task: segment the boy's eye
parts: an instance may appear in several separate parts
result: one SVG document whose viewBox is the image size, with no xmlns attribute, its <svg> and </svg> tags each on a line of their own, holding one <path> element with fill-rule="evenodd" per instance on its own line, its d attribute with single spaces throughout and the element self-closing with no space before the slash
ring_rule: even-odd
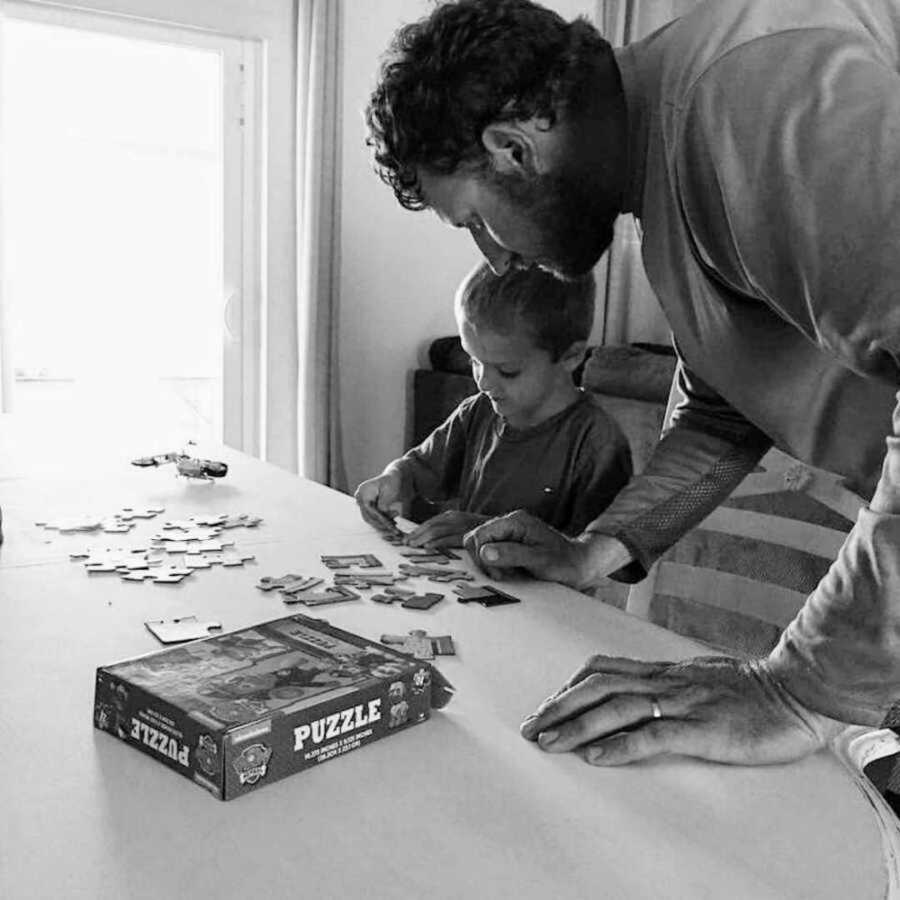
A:
<svg viewBox="0 0 900 900">
<path fill-rule="evenodd" d="M 507 379 L 512 379 L 517 377 L 522 373 L 518 370 L 506 370 L 498 368 L 497 372 L 502 378 Z"/>
</svg>

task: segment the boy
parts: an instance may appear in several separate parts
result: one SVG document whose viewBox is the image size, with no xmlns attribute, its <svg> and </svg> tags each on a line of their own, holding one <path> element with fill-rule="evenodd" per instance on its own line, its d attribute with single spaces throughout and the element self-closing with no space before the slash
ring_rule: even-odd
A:
<svg viewBox="0 0 900 900">
<path fill-rule="evenodd" d="M 484 263 L 467 276 L 456 295 L 455 310 L 462 346 L 469 356 L 479 393 L 466 399 L 424 442 L 389 464 L 380 475 L 361 483 L 355 495 L 364 519 L 379 528 L 385 528 L 397 506 L 415 497 L 453 502 L 454 507 L 428 520 L 406 536 L 412 546 L 461 546 L 463 535 L 487 519 L 523 508 L 568 535 L 578 535 L 609 503 L 630 478 L 632 469 L 628 442 L 618 425 L 602 410 L 595 398 L 575 385 L 572 375 L 583 359 L 593 320 L 595 286 L 592 276 L 576 282 L 563 282 L 537 268 L 511 270 L 498 277 Z"/>
</svg>

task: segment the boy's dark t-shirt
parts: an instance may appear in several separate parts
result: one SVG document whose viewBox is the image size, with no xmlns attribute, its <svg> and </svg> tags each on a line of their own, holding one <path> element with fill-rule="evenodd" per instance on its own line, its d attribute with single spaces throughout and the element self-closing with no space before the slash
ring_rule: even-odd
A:
<svg viewBox="0 0 900 900">
<path fill-rule="evenodd" d="M 632 467 L 628 442 L 617 423 L 604 411 L 594 396 L 584 392 L 571 405 L 533 428 L 513 429 L 494 411 L 489 399 L 481 393 L 466 399 L 423 443 L 407 452 L 397 463 L 413 484 L 417 496 L 433 501 L 454 500 L 460 510 L 494 517 L 522 508 L 570 536 L 580 533 L 605 508 L 631 477 Z"/>
</svg>

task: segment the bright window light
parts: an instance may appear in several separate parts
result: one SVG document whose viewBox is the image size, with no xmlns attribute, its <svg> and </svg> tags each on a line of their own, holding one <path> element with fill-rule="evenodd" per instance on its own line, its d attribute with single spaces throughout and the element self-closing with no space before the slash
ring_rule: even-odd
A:
<svg viewBox="0 0 900 900">
<path fill-rule="evenodd" d="M 22 416 L 79 418 L 184 439 L 221 439 L 223 282 L 223 153 L 221 56 L 214 51 L 8 18 L 4 25 L 4 49 L 0 79 L 2 146 L 2 301 L 14 374 L 12 410 Z"/>
</svg>

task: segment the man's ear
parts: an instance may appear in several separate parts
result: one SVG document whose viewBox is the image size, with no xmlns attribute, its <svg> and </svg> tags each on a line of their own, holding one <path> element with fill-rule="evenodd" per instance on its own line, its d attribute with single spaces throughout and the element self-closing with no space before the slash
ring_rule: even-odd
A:
<svg viewBox="0 0 900 900">
<path fill-rule="evenodd" d="M 497 122 L 489 125 L 482 131 L 482 143 L 493 161 L 495 170 L 505 174 L 516 173 L 528 175 L 534 174 L 544 169 L 544 143 L 549 130 L 542 127 L 537 118 L 521 121 Z"/>
</svg>

